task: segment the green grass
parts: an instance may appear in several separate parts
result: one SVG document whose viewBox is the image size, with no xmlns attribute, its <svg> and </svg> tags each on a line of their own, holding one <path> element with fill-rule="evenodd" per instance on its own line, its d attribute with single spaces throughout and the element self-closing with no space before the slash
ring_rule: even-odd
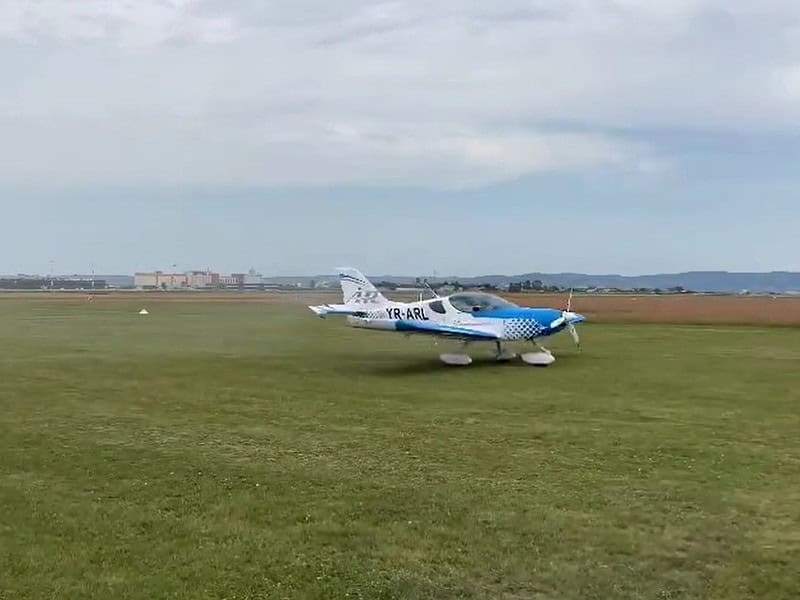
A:
<svg viewBox="0 0 800 600">
<path fill-rule="evenodd" d="M 0 598 L 14 598 L 366 598 L 719 598 L 800 598 L 800 334 L 799 330 L 587 324 L 582 330 L 585 350 L 578 356 L 567 338 L 555 344 L 560 360 L 547 369 L 482 361 L 467 368 L 444 368 L 431 340 L 349 329 L 341 321 L 317 319 L 302 307 L 191 303 L 151 304 L 149 317 L 137 316 L 139 306 L 117 303 L 76 304 L 0 300 Z"/>
</svg>

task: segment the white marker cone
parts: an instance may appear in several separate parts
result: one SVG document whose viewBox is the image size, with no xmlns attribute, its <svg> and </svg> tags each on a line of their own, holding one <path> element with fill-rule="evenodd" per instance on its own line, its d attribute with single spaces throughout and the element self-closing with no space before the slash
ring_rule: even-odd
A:
<svg viewBox="0 0 800 600">
<path fill-rule="evenodd" d="M 145 309 L 144 308 L 139 311 L 140 316 L 141 315 L 146 315 L 150 313 Z"/>
</svg>

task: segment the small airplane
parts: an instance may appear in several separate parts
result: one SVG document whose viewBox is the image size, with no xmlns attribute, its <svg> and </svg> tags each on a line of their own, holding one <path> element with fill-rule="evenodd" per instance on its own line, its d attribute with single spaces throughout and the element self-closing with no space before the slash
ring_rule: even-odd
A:
<svg viewBox="0 0 800 600">
<path fill-rule="evenodd" d="M 580 349 L 580 340 L 574 325 L 586 321 L 584 316 L 571 311 L 572 292 L 565 309 L 521 307 L 498 296 L 481 292 L 460 292 L 441 297 L 429 287 L 433 297 L 424 300 L 421 293 L 418 301 L 405 303 L 388 300 L 359 270 L 339 267 L 338 271 L 344 304 L 327 304 L 309 307 L 318 317 L 345 316 L 350 325 L 357 328 L 399 332 L 406 334 L 423 334 L 460 340 L 464 349 L 473 342 L 488 342 L 493 344 L 497 361 L 510 361 L 518 355 L 503 345 L 509 342 L 531 342 L 537 350 L 519 355 L 524 362 L 537 366 L 548 366 L 556 360 L 552 352 L 540 344 L 538 340 L 551 337 L 566 330 Z M 447 365 L 469 365 L 473 359 L 463 351 L 459 353 L 443 353 L 439 359 Z"/>
</svg>

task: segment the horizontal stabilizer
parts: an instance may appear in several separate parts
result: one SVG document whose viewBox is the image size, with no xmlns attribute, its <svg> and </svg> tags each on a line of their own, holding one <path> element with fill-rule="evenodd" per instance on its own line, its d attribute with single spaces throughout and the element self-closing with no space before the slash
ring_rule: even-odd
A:
<svg viewBox="0 0 800 600">
<path fill-rule="evenodd" d="M 350 307 L 343 305 L 331 305 L 327 304 L 325 305 L 309 306 L 309 309 L 319 317 L 324 318 L 329 315 L 340 316 L 356 316 L 365 314 L 363 308 Z"/>
</svg>

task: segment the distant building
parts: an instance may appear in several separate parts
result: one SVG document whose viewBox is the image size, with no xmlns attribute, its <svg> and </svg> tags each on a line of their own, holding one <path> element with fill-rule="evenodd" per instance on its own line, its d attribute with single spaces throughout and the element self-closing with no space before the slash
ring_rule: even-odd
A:
<svg viewBox="0 0 800 600">
<path fill-rule="evenodd" d="M 208 271 L 191 271 L 187 273 L 189 280 L 189 287 L 198 289 L 218 287 L 220 279 L 220 275 L 207 270 Z"/>
<path fill-rule="evenodd" d="M 0 289 L 11 290 L 83 290 L 104 289 L 108 289 L 108 284 L 105 280 L 99 279 L 91 279 L 68 277 L 51 278 L 22 276 L 24 277 L 18 277 L 0 278 Z"/>
<path fill-rule="evenodd" d="M 182 273 L 166 273 L 159 271 L 149 273 L 135 273 L 134 278 L 134 287 L 142 289 L 178 289 L 190 287 L 190 278 L 188 274 Z"/>
<path fill-rule="evenodd" d="M 164 290 L 185 289 L 227 289 L 250 290 L 281 289 L 281 285 L 267 282 L 262 275 L 252 269 L 247 273 L 220 274 L 208 270 L 204 271 L 194 270 L 183 273 L 166 273 L 161 271 L 136 273 L 134 279 L 135 287 L 141 289 L 160 289 Z"/>
<path fill-rule="evenodd" d="M 233 274 L 229 275 L 219 275 L 219 283 L 220 287 L 231 289 L 238 289 L 242 288 L 244 284 L 244 280 L 246 276 L 243 274 Z"/>
<path fill-rule="evenodd" d="M 209 271 L 198 271 L 188 271 L 184 273 L 166 273 L 161 271 L 149 272 L 139 272 L 134 274 L 134 286 L 141 289 L 204 289 L 215 288 L 221 286 L 221 276 L 217 273 Z"/>
</svg>

